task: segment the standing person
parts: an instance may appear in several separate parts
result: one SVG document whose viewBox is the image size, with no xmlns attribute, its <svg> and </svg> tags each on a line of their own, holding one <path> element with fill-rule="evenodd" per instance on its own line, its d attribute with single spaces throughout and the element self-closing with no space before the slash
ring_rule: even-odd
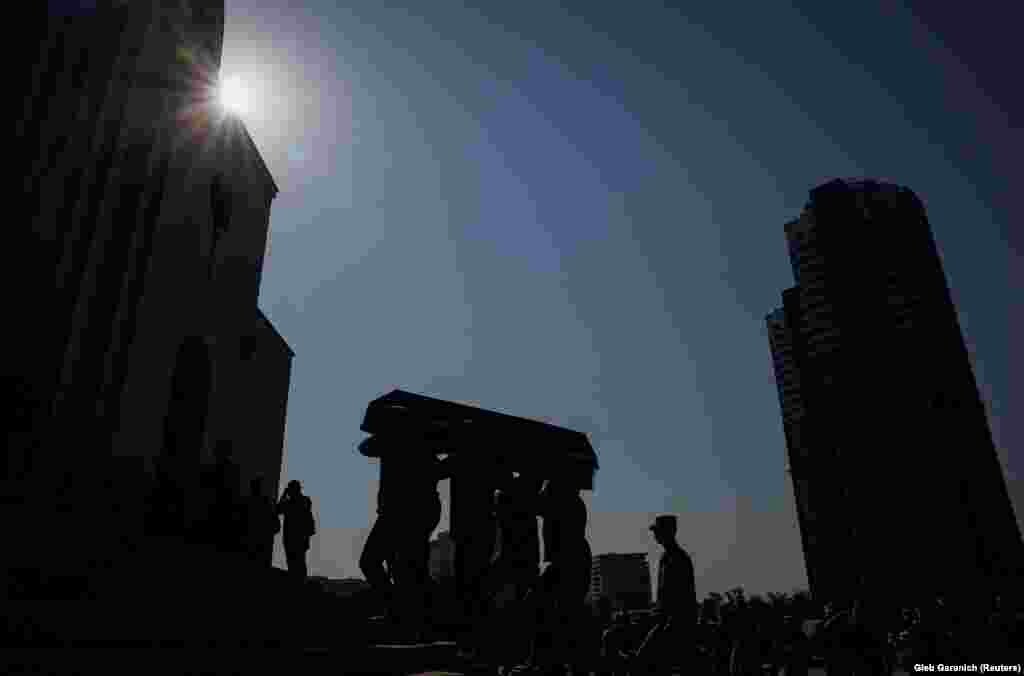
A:
<svg viewBox="0 0 1024 676">
<path fill-rule="evenodd" d="M 310 541 L 315 532 L 315 522 L 312 512 L 312 502 L 310 498 L 302 494 L 300 481 L 291 479 L 277 504 L 276 513 L 284 515 L 283 541 L 289 572 L 298 580 L 305 581 L 308 574 L 306 554 L 310 547 Z"/>
<path fill-rule="evenodd" d="M 641 672 L 656 672 L 658 666 L 683 665 L 685 671 L 692 665 L 695 649 L 694 640 L 697 615 L 697 604 L 694 567 L 691 556 L 676 542 L 677 517 L 673 515 L 656 516 L 654 524 L 649 527 L 656 541 L 664 550 L 659 561 L 657 580 L 657 622 L 645 639 L 637 654 L 635 663 Z"/>
<path fill-rule="evenodd" d="M 497 560 L 493 564 L 490 573 L 489 591 L 501 593 L 503 585 L 512 585 L 512 600 L 523 601 L 528 591 L 535 585 L 539 573 L 540 559 L 540 540 L 537 523 L 537 503 L 542 481 L 525 475 L 511 479 L 496 498 L 495 509 L 500 537 L 500 543 Z"/>
<path fill-rule="evenodd" d="M 486 575 L 483 594 L 492 601 L 487 605 L 492 614 L 488 632 L 494 640 L 489 642 L 497 662 L 503 665 L 512 665 L 522 658 L 525 647 L 515 632 L 524 622 L 523 612 L 525 599 L 538 580 L 540 561 L 540 540 L 537 521 L 537 499 L 543 481 L 524 475 L 514 477 L 510 474 L 495 500 L 494 510 L 497 523 L 498 544 L 495 557 Z"/>
<path fill-rule="evenodd" d="M 429 565 L 430 536 L 439 524 L 441 516 L 441 502 L 437 487 L 438 482 L 450 476 L 449 462 L 439 460 L 427 440 L 397 434 L 385 437 L 373 436 L 360 443 L 359 450 L 366 457 L 380 457 L 380 474 L 377 504 L 377 518 L 364 546 L 359 563 L 362 572 L 374 591 L 387 607 L 389 614 L 401 616 L 407 622 L 424 622 L 423 612 L 426 608 L 426 593 L 430 586 Z M 395 588 L 401 592 L 395 599 Z"/>
<path fill-rule="evenodd" d="M 248 509 L 248 551 L 253 561 L 263 567 L 269 567 L 272 562 L 273 542 L 276 535 L 281 529 L 280 520 L 271 497 L 263 493 L 262 477 L 257 477 L 250 480 L 250 491 Z"/>
<path fill-rule="evenodd" d="M 553 663 L 556 669 L 567 661 L 580 641 L 574 630 L 582 625 L 580 619 L 585 611 L 585 599 L 590 586 L 591 548 L 586 538 L 587 510 L 578 489 L 572 482 L 560 478 L 550 480 L 540 496 L 540 508 L 543 519 L 543 535 L 545 559 L 549 564 L 542 575 L 539 584 L 539 600 L 541 608 L 546 608 L 546 622 L 538 626 L 539 635 L 535 639 L 534 658 Z"/>
</svg>

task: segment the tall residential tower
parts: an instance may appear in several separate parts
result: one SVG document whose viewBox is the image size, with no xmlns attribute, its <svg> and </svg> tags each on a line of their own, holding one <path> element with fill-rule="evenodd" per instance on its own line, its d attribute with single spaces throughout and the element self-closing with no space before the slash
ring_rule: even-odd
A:
<svg viewBox="0 0 1024 676">
<path fill-rule="evenodd" d="M 785 228 L 796 286 L 782 293 L 782 306 L 766 317 L 809 580 L 813 594 L 822 599 L 852 598 L 869 590 L 890 595 L 953 594 L 956 586 L 995 591 L 1010 588 L 1021 570 L 1021 537 L 947 284 L 923 205 L 911 189 L 870 180 L 835 180 L 812 190 L 805 211 Z"/>
</svg>

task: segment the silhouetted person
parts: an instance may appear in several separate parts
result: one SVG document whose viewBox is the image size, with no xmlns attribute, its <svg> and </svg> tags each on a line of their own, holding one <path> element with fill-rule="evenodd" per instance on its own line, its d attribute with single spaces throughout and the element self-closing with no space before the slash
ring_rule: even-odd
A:
<svg viewBox="0 0 1024 676">
<path fill-rule="evenodd" d="M 315 522 L 312 511 L 312 502 L 310 498 L 302 494 L 300 482 L 291 479 L 276 507 L 276 513 L 284 515 L 283 542 L 289 571 L 296 579 L 304 581 L 308 575 L 306 557 L 310 544 L 311 537 L 315 534 Z"/>
<path fill-rule="evenodd" d="M 365 543 L 359 564 L 364 576 L 378 595 L 388 604 L 390 612 L 399 614 L 406 622 L 423 623 L 423 617 L 411 617 L 423 614 L 427 591 L 431 585 L 429 573 L 429 539 L 441 519 L 441 502 L 437 487 L 439 481 L 450 476 L 448 463 L 439 460 L 427 440 L 403 435 L 382 436 L 378 435 L 364 440 L 359 446 L 360 452 L 367 456 L 380 458 L 380 473 L 376 521 Z M 394 598 L 396 589 L 400 598 Z"/>
<path fill-rule="evenodd" d="M 281 529 L 280 520 L 271 497 L 263 493 L 261 478 L 253 478 L 250 482 L 250 494 L 248 500 L 248 551 L 254 562 L 267 567 L 271 566 L 274 538 Z"/>
<path fill-rule="evenodd" d="M 543 481 L 523 474 L 516 478 L 509 478 L 495 499 L 495 513 L 498 530 L 498 542 L 497 555 L 488 572 L 485 592 L 493 601 L 493 620 L 490 624 L 491 647 L 499 664 L 511 666 L 523 658 L 526 650 L 521 629 L 529 624 L 529 619 L 525 614 L 524 604 L 528 594 L 535 586 L 539 575 L 540 557 L 540 540 L 537 519 L 539 494 Z"/>
<path fill-rule="evenodd" d="M 573 658 L 580 640 L 577 631 L 583 624 L 580 619 L 585 611 L 585 599 L 589 589 L 592 556 L 590 546 L 586 538 L 587 511 L 578 488 L 565 479 L 551 479 L 540 497 L 540 512 L 543 519 L 543 534 L 545 559 L 549 564 L 542 575 L 539 585 L 542 619 L 535 642 L 534 659 L 558 666 Z"/>
<path fill-rule="evenodd" d="M 635 663 L 639 672 L 656 672 L 660 667 L 678 664 L 687 669 L 692 664 L 695 650 L 694 641 L 697 616 L 697 604 L 694 567 L 691 557 L 676 541 L 677 519 L 675 515 L 662 515 L 657 517 L 650 529 L 656 541 L 664 550 L 659 561 L 657 580 L 657 622 L 645 639 L 637 655 Z"/>
<path fill-rule="evenodd" d="M 798 615 L 784 617 L 782 639 L 783 643 L 782 650 L 782 659 L 786 676 L 808 676 L 810 665 L 810 659 L 809 640 L 802 628 L 802 618 Z"/>
<path fill-rule="evenodd" d="M 514 587 L 512 597 L 515 601 L 522 601 L 530 589 L 535 585 L 539 574 L 540 558 L 540 540 L 537 521 L 539 492 L 542 484 L 542 480 L 522 475 L 509 481 L 508 485 L 496 497 L 495 506 L 500 542 L 498 556 L 492 567 L 489 586 L 492 593 L 501 592 L 503 585 L 508 584 Z"/>
</svg>

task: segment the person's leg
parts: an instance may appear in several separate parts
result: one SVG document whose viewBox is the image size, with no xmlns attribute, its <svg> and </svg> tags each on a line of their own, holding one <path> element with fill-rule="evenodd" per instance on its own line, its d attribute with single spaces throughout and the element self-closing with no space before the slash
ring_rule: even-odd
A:
<svg viewBox="0 0 1024 676">
<path fill-rule="evenodd" d="M 267 542 L 263 543 L 259 559 L 260 565 L 266 568 L 272 567 L 273 557 L 273 540 L 271 539 Z"/>
<path fill-rule="evenodd" d="M 524 664 L 532 666 L 539 665 L 544 656 L 546 640 L 546 629 L 545 624 L 551 608 L 549 589 L 550 566 L 538 578 L 521 605 L 521 612 L 520 617 L 523 621 L 524 633 L 524 647 L 525 657 Z"/>
<path fill-rule="evenodd" d="M 589 612 L 585 605 L 586 590 L 581 590 L 580 581 L 575 560 L 563 565 L 556 592 L 556 611 L 555 664 L 571 664 L 574 668 L 583 660 L 586 649 L 587 638 L 586 633 L 590 624 Z"/>
<path fill-rule="evenodd" d="M 299 557 L 299 571 L 298 575 L 304 582 L 308 577 L 308 566 L 307 555 L 310 548 L 310 538 L 306 537 L 301 547 L 298 555 Z"/>
<path fill-rule="evenodd" d="M 386 589 L 390 584 L 389 574 L 384 565 L 385 561 L 391 559 L 393 554 L 391 545 L 388 524 L 384 517 L 378 516 L 365 542 L 359 561 L 359 567 L 368 583 L 376 590 Z"/>
<path fill-rule="evenodd" d="M 665 637 L 666 647 L 672 654 L 671 661 L 673 665 L 678 665 L 685 674 L 694 671 L 698 663 L 697 656 L 697 637 L 695 628 L 684 626 L 680 626 L 671 637 Z"/>
<path fill-rule="evenodd" d="M 631 673 L 648 674 L 656 673 L 656 668 L 659 662 L 658 648 L 660 643 L 659 639 L 663 629 L 662 623 L 658 623 L 650 630 L 637 651 L 631 667 Z"/>
<path fill-rule="evenodd" d="M 430 502 L 429 509 L 425 513 L 417 537 L 417 547 L 414 573 L 415 599 L 419 606 L 419 620 L 424 632 L 431 627 L 433 618 L 434 585 L 430 573 L 430 539 L 440 522 L 441 518 L 441 506 L 440 497 L 435 494 L 434 499 Z"/>
<path fill-rule="evenodd" d="M 537 598 L 538 604 L 535 609 L 538 614 L 537 626 L 532 655 L 532 662 L 540 666 L 550 666 L 555 659 L 554 650 L 557 638 L 556 634 L 558 629 L 558 594 L 561 578 L 561 572 L 556 563 L 550 563 L 541 576 L 540 587 L 540 593 Z"/>
<path fill-rule="evenodd" d="M 429 570 L 429 558 L 423 558 L 424 551 L 429 557 L 429 533 L 420 535 L 415 542 L 410 544 L 410 564 L 408 570 L 409 581 L 406 592 L 408 596 L 409 610 L 409 620 L 419 635 L 423 635 L 430 624 L 431 612 L 430 602 L 431 596 L 431 580 Z"/>
<path fill-rule="evenodd" d="M 288 571 L 293 577 L 297 577 L 299 573 L 299 568 L 300 564 L 298 560 L 298 553 L 294 545 L 286 542 L 285 547 L 286 560 Z"/>
</svg>

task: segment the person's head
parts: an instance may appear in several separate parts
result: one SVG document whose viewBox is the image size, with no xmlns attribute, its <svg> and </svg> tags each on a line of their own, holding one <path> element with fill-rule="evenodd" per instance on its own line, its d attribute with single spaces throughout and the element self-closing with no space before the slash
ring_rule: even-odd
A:
<svg viewBox="0 0 1024 676">
<path fill-rule="evenodd" d="M 649 528 L 656 542 L 664 547 L 668 546 L 676 541 L 677 529 L 677 517 L 674 515 L 660 515 L 656 517 L 654 522 Z"/>
<path fill-rule="evenodd" d="M 301 485 L 299 481 L 295 480 L 290 480 L 287 485 L 285 491 L 286 495 L 295 496 L 301 495 Z"/>
</svg>

